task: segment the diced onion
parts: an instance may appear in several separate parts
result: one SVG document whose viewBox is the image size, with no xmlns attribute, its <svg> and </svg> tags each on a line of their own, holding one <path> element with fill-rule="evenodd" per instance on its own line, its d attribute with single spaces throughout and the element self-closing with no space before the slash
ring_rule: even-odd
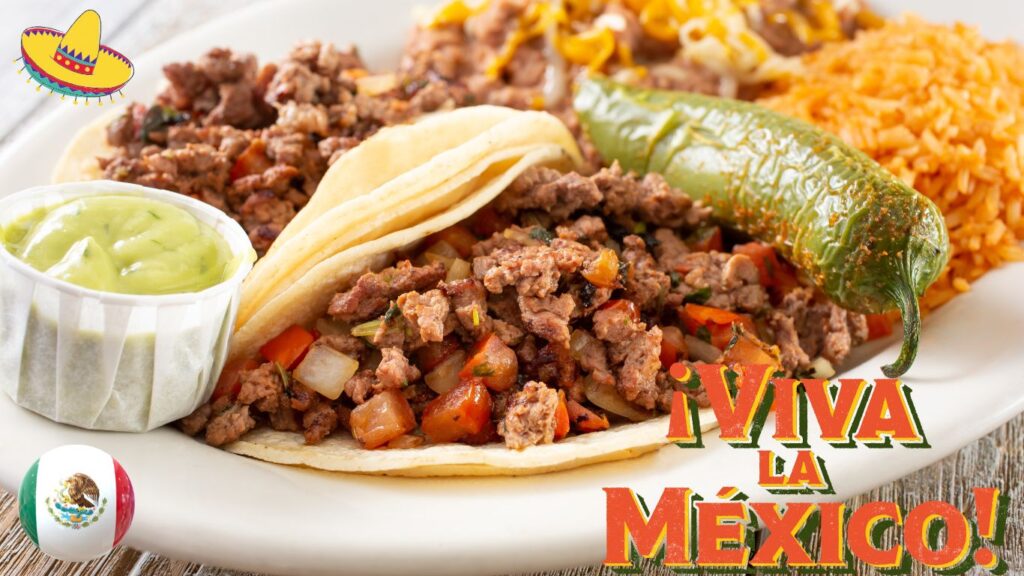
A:
<svg viewBox="0 0 1024 576">
<path fill-rule="evenodd" d="M 459 381 L 459 372 L 465 363 L 466 358 L 466 354 L 463 350 L 458 350 L 438 365 L 423 378 L 428 387 L 439 395 L 444 394 L 457 385 Z"/>
<path fill-rule="evenodd" d="M 369 96 L 377 96 L 390 91 L 397 87 L 398 83 L 396 74 L 385 74 L 365 76 L 356 79 L 356 86 L 359 94 Z"/>
<path fill-rule="evenodd" d="M 360 324 L 352 328 L 351 333 L 352 336 L 361 337 L 373 337 L 376 333 L 382 323 L 382 319 L 378 318 L 378 319 L 368 321 Z"/>
<path fill-rule="evenodd" d="M 305 357 L 293 372 L 293 378 L 329 399 L 334 400 L 338 398 L 344 389 L 344 385 L 355 373 L 359 366 L 358 361 L 325 345 L 314 345 L 309 350 Z"/>
<path fill-rule="evenodd" d="M 320 317 L 315 324 L 315 328 L 318 333 L 322 335 L 345 335 L 350 334 L 350 327 L 347 325 L 327 317 Z"/>
<path fill-rule="evenodd" d="M 597 383 L 588 379 L 585 386 L 585 394 L 588 400 L 595 405 L 613 414 L 624 417 L 635 422 L 646 420 L 651 418 L 653 414 L 642 410 L 622 398 L 612 386 Z"/>
<path fill-rule="evenodd" d="M 570 339 L 570 346 L 572 355 L 575 360 L 579 361 L 583 355 L 583 351 L 587 349 L 590 344 L 596 339 L 586 331 L 576 329 L 572 333 Z"/>
<path fill-rule="evenodd" d="M 466 279 L 471 276 L 471 265 L 468 261 L 458 258 L 451 262 L 446 277 L 446 281 L 449 282 Z"/>
<path fill-rule="evenodd" d="M 835 375 L 835 370 L 831 363 L 825 358 L 819 356 L 810 363 L 809 368 L 811 372 L 811 376 L 818 379 L 829 378 Z"/>
<path fill-rule="evenodd" d="M 718 362 L 722 355 L 722 351 L 716 347 L 696 337 L 689 335 L 685 335 L 684 339 L 686 343 L 690 359 L 710 363 Z"/>
</svg>

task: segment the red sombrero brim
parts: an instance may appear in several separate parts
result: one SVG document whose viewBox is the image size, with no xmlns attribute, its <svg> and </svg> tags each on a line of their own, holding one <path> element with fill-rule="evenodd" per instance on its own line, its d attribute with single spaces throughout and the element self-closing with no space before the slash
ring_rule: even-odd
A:
<svg viewBox="0 0 1024 576">
<path fill-rule="evenodd" d="M 118 91 L 130 80 L 134 73 L 134 68 L 130 61 L 119 52 L 105 45 L 100 45 L 100 57 L 114 63 L 120 71 L 115 81 L 89 85 L 80 81 L 72 81 L 68 76 L 86 79 L 98 79 L 102 76 L 91 77 L 67 71 L 52 64 L 52 53 L 46 53 L 34 48 L 26 41 L 36 37 L 43 36 L 55 40 L 54 47 L 65 34 L 61 31 L 45 27 L 32 27 L 23 30 L 21 47 L 22 57 L 31 76 L 42 85 L 63 94 L 84 97 L 102 97 Z"/>
</svg>

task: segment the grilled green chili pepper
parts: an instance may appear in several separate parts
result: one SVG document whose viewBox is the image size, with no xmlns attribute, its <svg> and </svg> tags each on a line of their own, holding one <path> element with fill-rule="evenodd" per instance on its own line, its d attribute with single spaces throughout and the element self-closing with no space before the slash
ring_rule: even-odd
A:
<svg viewBox="0 0 1024 576">
<path fill-rule="evenodd" d="M 770 244 L 807 274 L 838 305 L 858 312 L 877 313 L 896 308 L 901 311 L 905 337 L 898 360 L 882 369 L 890 378 L 905 373 L 916 356 L 920 327 L 918 299 L 946 265 L 949 251 L 948 234 L 941 214 L 933 203 L 892 175 L 863 153 L 838 138 L 808 124 L 750 103 L 681 92 L 652 91 L 626 87 L 604 79 L 581 80 L 573 103 L 588 134 L 605 160 L 618 160 L 625 170 L 662 173 L 669 183 L 711 206 L 717 220 Z"/>
</svg>

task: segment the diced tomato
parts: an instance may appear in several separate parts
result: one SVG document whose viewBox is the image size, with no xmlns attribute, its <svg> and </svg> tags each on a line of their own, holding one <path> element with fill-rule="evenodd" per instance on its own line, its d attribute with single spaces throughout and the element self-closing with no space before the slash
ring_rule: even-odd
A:
<svg viewBox="0 0 1024 576">
<path fill-rule="evenodd" d="M 578 432 L 585 433 L 609 429 L 609 421 L 605 415 L 600 415 L 585 407 L 580 403 L 570 399 L 567 403 L 567 413 L 571 424 Z"/>
<path fill-rule="evenodd" d="M 513 223 L 508 218 L 498 214 L 496 210 L 490 206 L 487 206 L 477 211 L 467 222 L 472 232 L 481 238 L 487 238 L 509 227 Z"/>
<path fill-rule="evenodd" d="M 759 280 L 762 285 L 770 290 L 774 302 L 778 302 L 786 293 L 798 286 L 795 272 L 791 265 L 783 260 L 779 259 L 777 252 L 771 246 L 758 242 L 752 242 L 738 245 L 733 248 L 733 252 L 737 254 L 743 254 L 749 257 L 759 269 Z"/>
<path fill-rule="evenodd" d="M 480 433 L 491 420 L 491 398 L 487 388 L 480 379 L 463 380 L 448 392 L 427 404 L 421 417 L 421 428 L 431 442 L 438 443 L 455 442 Z"/>
<path fill-rule="evenodd" d="M 555 415 L 555 426 L 554 439 L 559 440 L 563 438 L 568 434 L 570 427 L 567 405 L 564 391 L 559 390 L 559 401 Z"/>
<path fill-rule="evenodd" d="M 661 348 L 659 356 L 660 361 L 663 368 L 667 369 L 678 360 L 679 352 L 673 344 L 663 338 L 661 342 Z"/>
<path fill-rule="evenodd" d="M 459 373 L 460 378 L 465 379 L 479 378 L 487 387 L 495 391 L 503 391 L 509 389 L 516 383 L 518 372 L 518 360 L 515 352 L 492 332 L 481 338 L 474 347 L 472 354 Z"/>
<path fill-rule="evenodd" d="M 738 245 L 733 248 L 733 254 L 743 254 L 750 258 L 757 267 L 759 271 L 759 279 L 761 286 L 768 287 L 775 285 L 775 273 L 779 266 L 779 262 L 775 250 L 769 245 L 759 242 L 751 242 Z"/>
<path fill-rule="evenodd" d="M 880 314 L 868 314 L 866 317 L 868 328 L 868 340 L 872 340 L 889 336 L 893 333 L 893 319 L 887 314 L 884 313 Z"/>
<path fill-rule="evenodd" d="M 613 250 L 606 248 L 602 248 L 599 253 L 598 257 L 584 267 L 582 274 L 588 281 L 595 286 L 605 288 L 612 288 L 618 285 L 619 265 L 619 258 Z"/>
<path fill-rule="evenodd" d="M 276 362 L 286 369 L 290 369 L 300 361 L 310 346 L 316 340 L 313 333 L 298 325 L 293 325 L 265 344 L 260 348 L 260 352 L 265 359 L 272 362 Z"/>
<path fill-rule="evenodd" d="M 677 361 L 688 357 L 688 350 L 684 336 L 682 332 L 678 327 L 670 325 L 666 325 L 662 327 L 662 352 L 660 358 L 662 361 L 663 366 L 666 370 Z M 665 352 L 667 347 L 672 352 Z M 669 358 L 674 351 L 674 357 Z M 669 361 L 666 365 L 666 360 L 671 360 Z"/>
<path fill-rule="evenodd" d="M 738 324 L 751 334 L 756 334 L 756 326 L 750 316 L 716 308 L 691 303 L 687 303 L 678 311 L 680 319 L 687 330 L 692 334 L 696 334 L 702 326 L 707 329 L 711 338 L 711 344 L 720 349 L 725 349 L 732 337 L 732 324 Z"/>
<path fill-rule="evenodd" d="M 638 322 L 640 319 L 640 312 L 634 302 L 624 299 L 612 299 L 600 306 L 600 310 L 621 310 L 626 312 L 634 322 Z"/>
<path fill-rule="evenodd" d="M 249 145 L 239 156 L 232 167 L 229 174 L 230 180 L 234 181 L 245 176 L 262 173 L 274 164 L 265 153 L 265 143 L 260 139 L 255 139 Z"/>
<path fill-rule="evenodd" d="M 693 251 L 702 252 L 719 251 L 720 253 L 723 249 L 722 232 L 720 227 L 716 226 L 699 229 L 690 240 L 690 244 Z"/>
<path fill-rule="evenodd" d="M 448 338 L 440 342 L 431 342 L 420 348 L 415 353 L 416 363 L 423 374 L 427 374 L 442 363 L 456 351 L 459 347 L 459 343 L 453 338 Z"/>
<path fill-rule="evenodd" d="M 435 233 L 429 236 L 426 241 L 427 245 L 442 241 L 452 246 L 458 252 L 461 257 L 466 258 L 472 254 L 472 248 L 478 241 L 477 237 L 468 229 L 461 225 L 457 224 Z"/>
<path fill-rule="evenodd" d="M 377 448 L 415 429 L 416 425 L 415 416 L 406 398 L 398 390 L 390 389 L 377 394 L 367 401 L 353 409 L 349 418 L 349 423 L 353 437 L 369 449 Z"/>
<path fill-rule="evenodd" d="M 494 440 L 498 439 L 496 427 L 492 420 L 488 420 L 484 427 L 478 433 L 466 436 L 461 440 L 465 443 L 474 446 L 478 446 L 486 444 Z"/>
<path fill-rule="evenodd" d="M 232 399 L 237 396 L 240 389 L 240 378 L 241 372 L 256 369 L 260 365 L 259 361 L 253 358 L 246 358 L 232 361 L 226 364 L 223 368 L 211 397 L 211 400 L 216 400 L 222 397 L 227 396 Z"/>
<path fill-rule="evenodd" d="M 395 438 L 387 442 L 387 449 L 402 449 L 415 448 L 422 445 L 424 443 L 424 439 L 420 436 L 405 434 Z"/>
<path fill-rule="evenodd" d="M 769 365 L 777 367 L 781 364 L 777 351 L 767 346 L 754 336 L 746 332 L 737 337 L 725 351 L 722 359 L 724 363 L 731 366 L 736 365 Z"/>
</svg>

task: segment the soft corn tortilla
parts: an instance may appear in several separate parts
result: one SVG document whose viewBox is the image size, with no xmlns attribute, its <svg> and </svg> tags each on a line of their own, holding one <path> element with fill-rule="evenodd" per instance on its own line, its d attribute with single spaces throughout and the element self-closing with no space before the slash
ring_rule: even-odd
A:
<svg viewBox="0 0 1024 576">
<path fill-rule="evenodd" d="M 632 458 L 667 445 L 668 417 L 662 416 L 648 421 L 614 426 L 610 430 L 574 436 L 553 444 L 534 446 L 521 451 L 510 450 L 502 444 L 471 446 L 460 444 L 434 445 L 408 449 L 366 450 L 348 435 L 332 435 L 318 445 L 306 446 L 302 434 L 262 428 L 253 431 L 225 448 L 231 452 L 275 463 L 305 466 L 324 470 L 399 476 L 457 476 L 530 475 L 578 467 L 594 463 Z M 381 269 L 393 262 L 395 253 L 415 244 L 431 234 L 464 220 L 494 200 L 513 180 L 530 166 L 541 164 L 564 169 L 572 167 L 573 161 L 559 145 L 534 147 L 525 153 L 497 153 L 490 155 L 487 167 L 470 171 L 480 175 L 467 181 L 462 188 L 472 190 L 451 208 L 408 228 L 340 252 L 321 262 L 263 307 L 236 333 L 232 342 L 233 355 L 253 354 L 269 334 L 276 334 L 293 323 L 308 324 L 322 314 L 333 294 L 350 285 L 365 271 Z M 701 431 L 713 429 L 717 424 L 712 411 L 704 409 L 701 413 Z"/>
<path fill-rule="evenodd" d="M 387 181 L 371 191 L 327 207 L 332 201 L 324 201 L 319 209 L 309 206 L 302 210 L 313 215 L 311 219 L 290 223 L 275 243 L 278 247 L 258 262 L 244 283 L 237 323 L 243 327 L 258 310 L 299 280 L 320 262 L 347 249 L 413 225 L 445 210 L 459 201 L 465 184 L 487 169 L 495 155 L 521 154 L 526 148 L 540 146 L 560 146 L 575 165 L 579 165 L 582 161 L 575 139 L 562 122 L 550 114 L 539 112 L 507 111 L 508 117 L 488 127 L 486 122 L 467 128 L 464 115 L 458 110 L 425 119 L 441 133 L 449 128 L 468 138 L 448 149 L 433 144 L 427 148 L 435 152 L 429 160 Z M 345 185 L 349 180 L 345 173 L 333 168 L 313 197 L 336 198 L 337 194 L 331 187 Z M 416 128 L 416 124 L 389 131 L 385 136 L 390 139 Z M 433 142 L 450 141 L 454 138 L 424 139 Z"/>
<path fill-rule="evenodd" d="M 114 155 L 114 148 L 107 143 L 106 128 L 115 119 L 123 113 L 123 109 L 114 109 L 103 114 L 80 130 L 70 141 L 64 150 L 51 175 L 51 182 L 60 183 L 101 179 L 104 175 L 97 159 L 101 157 L 108 157 Z"/>
<path fill-rule="evenodd" d="M 575 468 L 591 464 L 627 459 L 651 452 L 668 444 L 667 436 L 669 416 L 662 416 L 644 422 L 613 426 L 610 430 L 573 436 L 552 444 L 532 446 L 521 451 L 510 450 L 502 444 L 475 446 L 460 444 L 433 445 L 409 449 L 365 450 L 350 436 L 332 435 L 316 446 L 305 445 L 301 434 L 274 431 L 268 428 L 257 429 L 225 448 L 232 452 L 274 463 L 296 465 L 331 471 L 411 477 L 438 476 L 514 476 L 538 474 Z M 713 411 L 706 409 L 700 411 L 701 432 L 706 432 L 718 426 Z"/>
</svg>

